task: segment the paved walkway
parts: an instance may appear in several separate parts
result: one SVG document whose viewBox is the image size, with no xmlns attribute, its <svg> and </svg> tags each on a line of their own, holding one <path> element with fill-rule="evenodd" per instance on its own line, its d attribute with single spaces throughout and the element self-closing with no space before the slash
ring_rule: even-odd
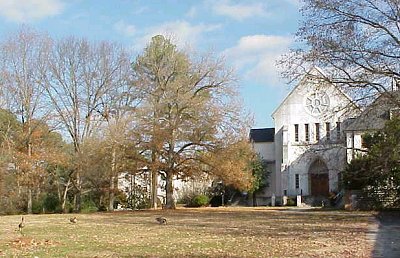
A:
<svg viewBox="0 0 400 258">
<path fill-rule="evenodd" d="M 374 249 L 371 257 L 378 258 L 400 258 L 400 212 L 385 212 L 378 215 L 376 219 L 376 223 L 372 226 L 368 236 L 370 240 L 374 242 Z"/>
</svg>

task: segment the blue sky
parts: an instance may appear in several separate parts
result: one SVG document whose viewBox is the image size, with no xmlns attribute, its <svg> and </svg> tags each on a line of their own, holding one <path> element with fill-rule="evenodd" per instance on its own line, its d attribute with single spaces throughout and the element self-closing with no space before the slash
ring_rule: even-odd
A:
<svg viewBox="0 0 400 258">
<path fill-rule="evenodd" d="M 241 97 L 247 110 L 254 114 L 254 127 L 273 127 L 271 114 L 287 94 L 289 87 L 280 76 L 274 62 L 279 56 L 287 51 L 294 42 L 293 35 L 296 31 L 301 18 L 299 12 L 299 0 L 157 0 L 8 0 L 0 0 L 0 38 L 19 29 L 21 24 L 26 24 L 40 31 L 45 32 L 56 38 L 73 35 L 94 40 L 106 40 L 119 42 L 132 50 L 136 54 L 140 52 L 153 35 L 160 34 L 174 35 L 177 44 L 182 47 L 188 46 L 200 52 L 211 51 L 226 58 L 227 65 L 235 69 L 239 81 Z"/>
</svg>

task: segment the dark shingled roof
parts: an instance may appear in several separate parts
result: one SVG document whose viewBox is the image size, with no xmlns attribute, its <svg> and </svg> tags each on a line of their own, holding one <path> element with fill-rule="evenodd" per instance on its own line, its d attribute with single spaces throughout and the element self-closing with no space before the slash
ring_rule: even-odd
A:
<svg viewBox="0 0 400 258">
<path fill-rule="evenodd" d="M 343 130 L 348 131 L 357 131 L 378 130 L 382 129 L 387 121 L 390 119 L 390 114 L 391 110 L 399 108 L 400 100 L 400 91 L 391 92 L 383 93 L 369 106 L 357 117 L 351 121 L 351 123 Z"/>
<path fill-rule="evenodd" d="M 261 128 L 259 129 L 251 129 L 250 132 L 250 140 L 254 142 L 274 142 L 274 138 L 275 132 L 274 128 Z"/>
</svg>

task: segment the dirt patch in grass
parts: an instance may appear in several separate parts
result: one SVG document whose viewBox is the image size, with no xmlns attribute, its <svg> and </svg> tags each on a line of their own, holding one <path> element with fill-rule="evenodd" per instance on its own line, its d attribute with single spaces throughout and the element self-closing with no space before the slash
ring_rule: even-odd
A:
<svg viewBox="0 0 400 258">
<path fill-rule="evenodd" d="M 374 245 L 367 238 L 368 229 L 374 222 L 372 213 L 364 212 L 326 211 L 308 211 L 296 209 L 246 208 L 221 208 L 179 209 L 174 211 L 158 210 L 85 214 L 77 214 L 78 222 L 74 224 L 70 223 L 68 214 L 41 215 L 25 215 L 26 224 L 24 231 L 25 237 L 15 231 L 20 216 L 9 216 L 1 217 L 0 224 L 0 256 L 37 257 L 300 257 L 370 257 Z M 168 219 L 168 225 L 161 225 L 154 219 L 160 215 Z"/>
<path fill-rule="evenodd" d="M 53 246 L 59 244 L 59 243 L 48 239 L 42 240 L 37 240 L 33 238 L 29 237 L 20 237 L 11 241 L 10 244 L 13 248 L 30 248 L 36 246 Z"/>
</svg>

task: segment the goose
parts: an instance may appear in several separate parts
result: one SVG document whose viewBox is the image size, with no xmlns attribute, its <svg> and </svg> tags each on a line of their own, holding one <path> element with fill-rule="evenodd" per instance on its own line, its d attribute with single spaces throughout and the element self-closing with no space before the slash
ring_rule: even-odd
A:
<svg viewBox="0 0 400 258">
<path fill-rule="evenodd" d="M 22 230 L 25 226 L 24 218 L 22 215 L 21 221 L 18 226 L 18 230 L 22 233 Z"/>
<path fill-rule="evenodd" d="M 157 216 L 156 221 L 160 222 L 158 223 L 161 224 L 166 225 L 167 223 L 167 219 L 163 217 L 158 217 Z"/>
</svg>

